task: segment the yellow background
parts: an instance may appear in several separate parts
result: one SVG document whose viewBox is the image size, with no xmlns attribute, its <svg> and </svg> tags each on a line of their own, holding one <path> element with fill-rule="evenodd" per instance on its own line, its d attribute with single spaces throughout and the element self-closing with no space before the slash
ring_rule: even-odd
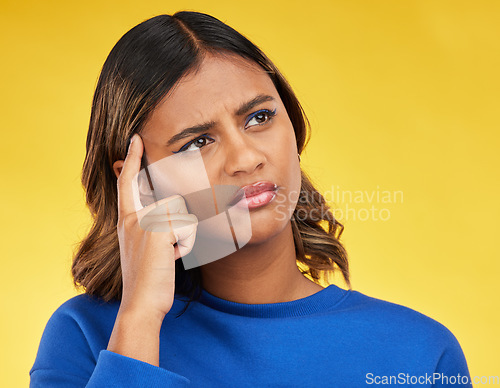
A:
<svg viewBox="0 0 500 388">
<path fill-rule="evenodd" d="M 472 375 L 500 375 L 499 244 L 499 141 L 500 65 L 499 2 L 495 1 L 264 1 L 240 2 L 230 1 L 87 1 L 78 3 L 62 1 L 2 1 L 0 21 L 1 57 L 1 153 L 2 178 L 0 196 L 2 216 L 0 294 L 1 301 L 0 376 L 5 387 L 26 386 L 43 328 L 56 307 L 75 294 L 70 277 L 71 252 L 90 224 L 80 180 L 92 95 L 102 63 L 115 43 L 129 28 L 154 15 L 186 9 L 210 13 L 243 33 L 263 49 L 290 80 L 314 126 L 312 139 L 301 162 L 323 191 L 403 192 L 403 201 L 370 203 L 367 196 L 360 202 L 335 202 L 340 209 L 387 209 L 391 217 L 384 221 L 346 216 L 343 239 L 350 254 L 353 288 L 369 295 L 411 307 L 443 323 L 456 335 L 465 353 Z"/>
</svg>

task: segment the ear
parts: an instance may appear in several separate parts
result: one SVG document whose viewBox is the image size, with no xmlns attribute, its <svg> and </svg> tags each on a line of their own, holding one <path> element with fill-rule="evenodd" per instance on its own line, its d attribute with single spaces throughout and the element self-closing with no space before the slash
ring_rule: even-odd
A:
<svg viewBox="0 0 500 388">
<path fill-rule="evenodd" d="M 113 169 L 117 178 L 118 178 L 120 174 L 124 164 L 124 161 L 122 160 L 116 160 L 113 165 Z"/>
</svg>

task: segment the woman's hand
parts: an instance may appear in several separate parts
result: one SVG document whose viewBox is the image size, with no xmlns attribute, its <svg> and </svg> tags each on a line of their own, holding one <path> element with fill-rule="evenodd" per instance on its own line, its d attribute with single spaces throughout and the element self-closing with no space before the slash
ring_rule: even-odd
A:
<svg viewBox="0 0 500 388">
<path fill-rule="evenodd" d="M 194 244 L 197 225 L 197 217 L 187 213 L 186 205 L 182 197 L 178 195 L 165 198 L 142 209 L 137 212 L 134 204 L 133 195 L 137 185 L 137 175 L 140 170 L 143 147 L 142 140 L 139 135 L 134 135 L 118 180 L 118 220 L 117 229 L 119 241 L 123 286 L 122 300 L 120 310 L 135 313 L 162 321 L 164 317 L 172 307 L 175 288 L 175 261 L 190 252 Z"/>
<path fill-rule="evenodd" d="M 175 260 L 189 253 L 193 246 L 197 227 L 197 218 L 193 215 L 188 214 L 183 198 L 177 195 L 163 199 L 136 212 L 134 195 L 139 193 L 137 179 L 140 170 L 143 147 L 142 139 L 138 135 L 134 135 L 118 179 L 118 218 L 117 229 L 119 242 L 123 287 L 121 302 L 108 345 L 107 350 L 159 366 L 159 334 L 164 317 L 172 307 L 175 288 Z"/>
</svg>

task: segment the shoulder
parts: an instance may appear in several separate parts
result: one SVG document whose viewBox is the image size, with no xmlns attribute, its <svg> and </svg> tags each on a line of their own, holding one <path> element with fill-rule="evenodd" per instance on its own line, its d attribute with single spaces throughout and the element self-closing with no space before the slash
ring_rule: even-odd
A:
<svg viewBox="0 0 500 388">
<path fill-rule="evenodd" d="M 87 336 L 97 332 L 111 332 L 119 307 L 119 302 L 105 302 L 103 299 L 85 294 L 80 294 L 69 299 L 63 303 L 53 312 L 46 325 L 44 332 L 44 336 L 48 338 L 62 338 L 66 336 L 74 338 L 76 336 Z"/>
<path fill-rule="evenodd" d="M 452 332 L 444 325 L 436 320 L 420 312 L 408 307 L 395 303 L 369 296 L 358 291 L 350 291 L 349 298 L 346 298 L 340 309 L 349 314 L 352 319 L 378 334 L 383 335 L 397 336 L 401 338 L 411 338 L 440 346 L 445 347 L 456 343 L 456 339 Z"/>
<path fill-rule="evenodd" d="M 73 371 L 77 365 L 91 375 L 100 350 L 105 348 L 116 318 L 119 303 L 108 303 L 101 299 L 85 294 L 81 294 L 71 298 L 64 302 L 53 312 L 45 326 L 40 342 L 35 362 L 30 373 L 37 369 L 48 370 L 60 370 Z"/>
<path fill-rule="evenodd" d="M 450 376 L 463 375 L 469 375 L 466 359 L 460 344 L 456 337 L 445 325 L 430 317 L 411 308 L 395 303 L 368 296 L 358 291 L 351 291 L 350 299 L 346 308 L 354 311 L 359 310 L 359 315 L 371 329 L 371 335 L 384 344 L 384 349 L 388 350 L 392 347 L 399 349 L 399 354 L 406 354 L 407 358 L 411 354 L 420 364 L 427 363 L 431 364 L 434 372 L 441 372 Z"/>
<path fill-rule="evenodd" d="M 54 312 L 51 318 L 54 317 L 60 317 L 64 316 L 71 317 L 75 319 L 79 319 L 97 314 L 102 315 L 106 315 L 116 313 L 119 306 L 119 302 L 107 302 L 100 298 L 86 294 L 80 294 L 69 299 L 62 303 Z"/>
<path fill-rule="evenodd" d="M 349 290 L 348 294 L 338 306 L 334 313 L 336 329 L 342 332 L 349 343 L 354 343 L 359 348 L 364 348 L 366 352 L 381 358 L 399 358 L 403 355 L 403 362 L 409 365 L 429 365 L 429 370 L 450 373 L 459 372 L 464 375 L 469 372 L 464 354 L 456 337 L 446 326 L 434 319 L 414 309 L 395 303 L 369 296 L 357 291 Z"/>
</svg>

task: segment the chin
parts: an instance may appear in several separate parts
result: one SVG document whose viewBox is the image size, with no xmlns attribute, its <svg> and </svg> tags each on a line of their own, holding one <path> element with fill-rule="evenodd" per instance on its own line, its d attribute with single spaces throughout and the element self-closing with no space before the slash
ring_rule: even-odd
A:
<svg viewBox="0 0 500 388">
<path fill-rule="evenodd" d="M 253 209 L 250 214 L 252 227 L 252 236 L 247 244 L 260 244 L 268 240 L 281 233 L 286 228 L 290 221 L 290 216 L 286 217 L 286 213 L 278 214 L 277 212 L 262 208 L 262 209 Z"/>
</svg>

